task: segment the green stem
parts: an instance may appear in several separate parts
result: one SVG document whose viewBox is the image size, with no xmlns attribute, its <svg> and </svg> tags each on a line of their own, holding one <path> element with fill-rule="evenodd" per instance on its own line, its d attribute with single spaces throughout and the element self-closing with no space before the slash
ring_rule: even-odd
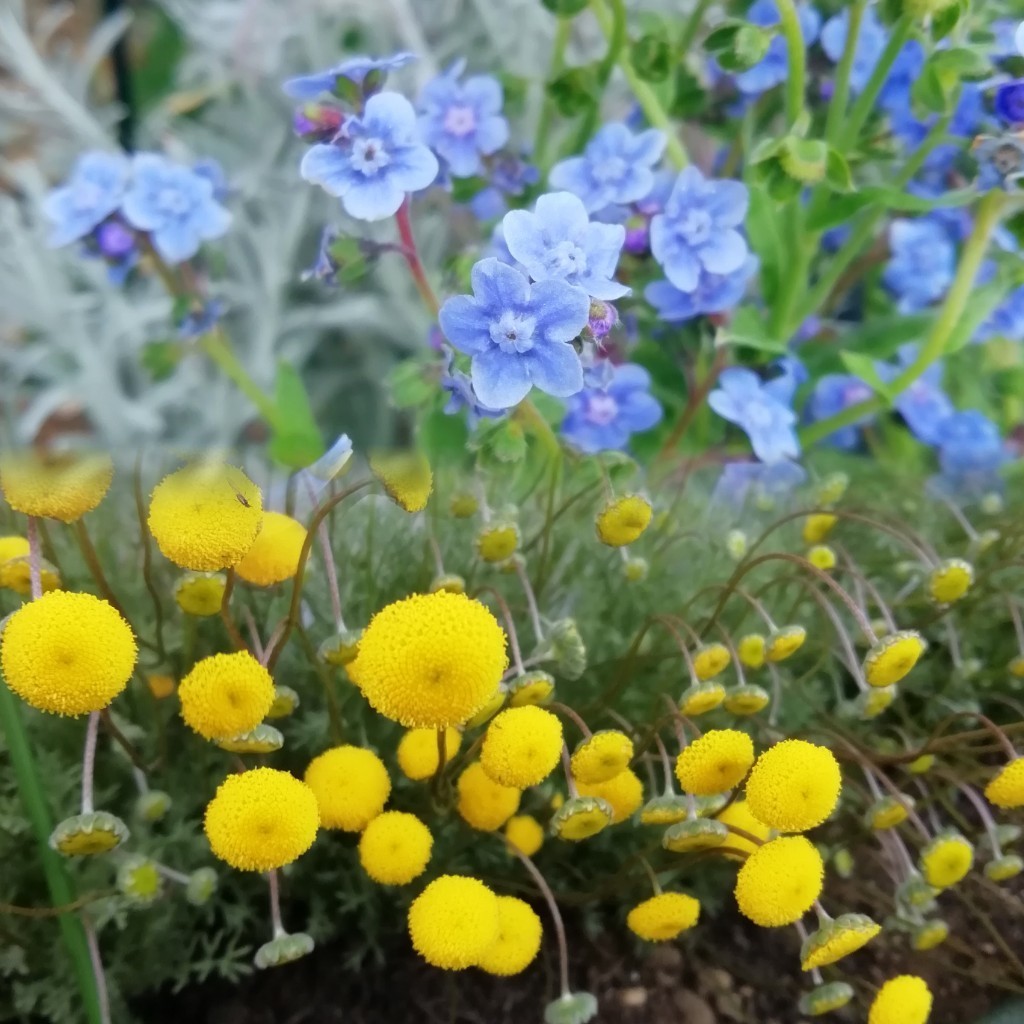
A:
<svg viewBox="0 0 1024 1024">
<path fill-rule="evenodd" d="M 676 127 L 654 90 L 637 75 L 629 60 L 628 52 L 624 50 L 618 56 L 618 62 L 634 96 L 644 113 L 649 124 L 665 132 L 667 139 L 666 151 L 671 162 L 678 168 L 684 167 L 690 162 L 686 150 L 676 132 Z M 614 29 L 613 17 L 606 9 L 602 0 L 591 0 L 591 8 L 606 39 L 610 42 L 612 38 Z"/>
<path fill-rule="evenodd" d="M 786 117 L 788 126 L 792 128 L 803 113 L 806 87 L 806 55 L 803 37 L 795 0 L 776 0 L 780 18 L 780 28 L 787 45 L 788 59 L 788 75 L 786 81 Z"/>
<path fill-rule="evenodd" d="M 929 334 L 919 349 L 916 358 L 891 383 L 886 390 L 891 399 L 909 388 L 933 363 L 940 359 L 966 308 L 991 237 L 998 224 L 1007 201 L 1006 194 L 1000 190 L 993 190 L 984 195 L 978 206 L 973 231 L 964 246 L 956 275 Z M 833 416 L 809 425 L 800 432 L 803 444 L 811 444 L 846 426 L 855 424 L 860 418 L 884 409 L 886 402 L 881 396 L 874 395 L 869 399 L 847 408 Z"/>
<path fill-rule="evenodd" d="M 712 0 L 698 0 L 694 10 L 685 24 L 678 43 L 678 52 L 681 59 L 685 59 L 690 48 L 693 44 L 702 25 L 704 16 Z"/>
<path fill-rule="evenodd" d="M 242 365 L 228 344 L 222 331 L 216 327 L 200 339 L 199 345 L 202 350 L 251 402 L 268 424 L 275 425 L 278 418 L 278 410 L 272 399 L 261 390 Z"/>
<path fill-rule="evenodd" d="M 534 147 L 534 158 L 539 167 L 546 168 L 545 157 L 550 129 L 555 107 L 553 99 L 546 89 L 535 136 Z M 551 65 L 548 80 L 552 81 L 560 75 L 565 66 L 565 56 L 571 34 L 571 18 L 558 18 L 556 24 Z"/>
<path fill-rule="evenodd" d="M 842 133 L 847 150 L 857 144 L 862 130 L 875 107 L 876 101 L 897 57 L 910 36 L 914 25 L 914 17 L 905 13 L 893 26 L 888 42 L 875 66 L 864 90 L 858 98 Z"/>
<path fill-rule="evenodd" d="M 838 147 L 843 120 L 848 106 L 850 91 L 850 78 L 860 32 L 860 27 L 867 4 L 867 0 L 854 0 L 850 10 L 845 46 L 837 70 L 833 94 L 828 109 L 825 133 L 826 142 L 833 147 Z"/>
<path fill-rule="evenodd" d="M 56 907 L 74 903 L 74 892 L 60 857 L 49 846 L 48 840 L 53 827 L 39 772 L 23 727 L 17 702 L 6 686 L 0 682 L 0 727 L 3 731 L 20 796 L 37 841 L 40 859 L 52 901 Z M 89 1024 L 101 1024 L 103 1019 L 85 931 L 81 918 L 75 914 L 60 914 L 57 921 L 65 947 L 71 960 L 80 996 Z"/>
<path fill-rule="evenodd" d="M 573 147 L 574 151 L 582 150 L 593 134 L 600 114 L 601 103 L 613 70 L 620 57 L 628 58 L 625 48 L 628 41 L 626 12 L 624 0 L 608 0 L 612 9 L 612 20 L 606 53 L 598 66 L 596 94 L 582 121 Z"/>
</svg>

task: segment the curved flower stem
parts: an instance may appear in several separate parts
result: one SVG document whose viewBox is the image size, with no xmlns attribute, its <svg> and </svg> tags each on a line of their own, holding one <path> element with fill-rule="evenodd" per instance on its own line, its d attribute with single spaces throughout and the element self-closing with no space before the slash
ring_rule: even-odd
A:
<svg viewBox="0 0 1024 1024">
<path fill-rule="evenodd" d="M 544 639 L 542 626 L 535 594 L 524 566 L 518 559 L 515 563 L 515 568 L 523 587 L 527 603 L 529 614 L 537 645 L 541 644 Z"/>
<path fill-rule="evenodd" d="M 273 938 L 276 939 L 287 934 L 283 926 L 280 905 L 280 890 L 277 869 L 269 871 L 267 876 L 269 888 L 269 893 Z"/>
<path fill-rule="evenodd" d="M 554 112 L 554 101 L 546 89 L 535 135 L 533 153 L 536 162 L 544 171 L 548 169 L 545 159 L 550 133 L 551 122 Z M 551 65 L 548 77 L 549 82 L 559 76 L 565 67 L 565 56 L 571 34 L 572 18 L 558 17 L 556 23 Z"/>
<path fill-rule="evenodd" d="M 395 215 L 404 255 L 414 282 L 424 304 L 433 317 L 437 317 L 440 308 L 440 304 L 428 280 L 419 255 L 412 229 L 410 214 L 410 200 L 408 195 Z"/>
<path fill-rule="evenodd" d="M 578 791 L 574 777 L 572 773 L 571 760 L 567 745 L 563 740 L 561 753 L 561 757 L 563 768 L 570 797 L 574 799 L 578 797 Z"/>
<path fill-rule="evenodd" d="M 848 148 L 856 146 L 862 129 L 875 108 L 876 102 L 895 61 L 912 32 L 915 20 L 913 14 L 905 13 L 893 26 L 886 46 L 879 58 L 865 87 L 859 96 L 843 129 L 842 136 L 846 141 Z"/>
<path fill-rule="evenodd" d="M 662 763 L 665 781 L 665 795 L 670 796 L 675 796 L 674 775 L 672 761 L 659 732 L 654 731 L 654 740 L 657 747 L 660 759 Z"/>
<path fill-rule="evenodd" d="M 32 601 L 42 597 L 41 564 L 41 550 L 39 534 L 39 524 L 37 518 L 30 515 L 27 520 L 26 537 L 29 547 L 29 561 L 30 593 Z"/>
<path fill-rule="evenodd" d="M 680 417 L 658 452 L 655 459 L 656 463 L 667 458 L 673 453 L 702 406 L 728 360 L 727 350 L 723 347 L 716 350 L 706 375 L 694 391 L 688 395 L 686 404 Z"/>
<path fill-rule="evenodd" d="M 787 125 L 791 128 L 796 124 L 804 110 L 804 104 L 806 84 L 806 55 L 801 27 L 797 10 L 794 0 L 775 0 L 780 18 L 780 30 L 786 42 L 788 58 L 788 72 L 786 80 L 786 115 Z"/>
<path fill-rule="evenodd" d="M 323 519 L 317 527 L 317 536 L 327 579 L 335 631 L 340 632 L 345 629 L 336 567 L 330 540 L 327 520 Z M 307 474 L 304 478 L 310 499 L 315 503 L 317 499 L 317 493 L 310 478 Z"/>
<path fill-rule="evenodd" d="M 618 62 L 634 96 L 651 125 L 665 132 L 667 139 L 666 152 L 672 164 L 679 170 L 690 163 L 685 147 L 676 132 L 676 127 L 654 90 L 638 76 L 629 59 L 628 53 L 624 50 L 618 54 Z M 591 0 L 591 8 L 606 39 L 611 40 L 614 26 L 614 19 L 605 6 L 603 0 Z"/>
<path fill-rule="evenodd" d="M 253 653 L 261 664 L 265 662 L 265 651 L 260 639 L 257 625 L 250 609 L 246 606 L 243 610 L 243 617 L 250 636 L 250 645 Z"/>
<path fill-rule="evenodd" d="M 100 712 L 94 710 L 89 716 L 86 732 L 83 756 L 82 781 L 81 788 L 81 810 L 83 814 L 91 813 L 94 809 L 94 770 Z"/>
<path fill-rule="evenodd" d="M 578 728 L 585 739 L 589 739 L 593 734 L 581 716 L 571 708 L 563 703 L 555 701 L 548 704 L 548 709 L 563 715 L 571 720 Z"/>
<path fill-rule="evenodd" d="M 245 651 L 247 646 L 236 625 L 230 611 L 230 601 L 234 588 L 236 576 L 232 569 L 228 569 L 226 573 L 226 583 L 222 598 L 220 610 L 220 616 L 230 639 L 236 651 Z"/>
<path fill-rule="evenodd" d="M 685 24 L 677 46 L 677 51 L 681 58 L 685 58 L 690 48 L 693 44 L 702 25 L 704 17 L 711 4 L 711 0 L 697 0 L 695 7 Z"/>
<path fill-rule="evenodd" d="M 997 825 L 985 802 L 978 794 L 974 788 L 964 782 L 956 781 L 956 786 L 969 800 L 977 812 L 990 839 L 996 858 L 1000 858 L 1002 853 L 999 841 Z"/>
<path fill-rule="evenodd" d="M 489 593 L 498 604 L 504 620 L 515 669 L 518 676 L 524 675 L 525 671 L 514 621 L 509 607 L 502 594 L 492 586 L 484 586 L 477 590 L 476 594 Z"/>
<path fill-rule="evenodd" d="M 552 890 L 531 858 L 506 839 L 506 848 L 521 861 L 537 885 L 547 904 L 554 924 L 559 950 L 561 996 L 564 998 L 570 995 L 568 972 L 568 947 L 564 923 Z"/>
<path fill-rule="evenodd" d="M 110 1012 L 109 997 L 103 965 L 96 932 L 92 923 L 87 917 L 83 917 L 83 925 L 93 974 L 96 986 L 99 1013 L 102 1024 L 110 1024 Z"/>
<path fill-rule="evenodd" d="M 934 363 L 944 354 L 946 347 L 965 311 L 992 235 L 998 225 L 1007 201 L 1005 193 L 995 189 L 984 195 L 979 204 L 972 232 L 963 248 L 957 273 L 928 335 L 920 347 L 915 358 L 886 388 L 887 397 L 892 400 L 912 385 Z M 830 417 L 804 427 L 800 432 L 802 444 L 807 445 L 827 437 L 840 428 L 854 424 L 863 417 L 886 408 L 886 399 L 877 394 Z"/>
<path fill-rule="evenodd" d="M 109 583 L 102 566 L 85 524 L 84 519 L 80 518 L 74 522 L 74 533 L 84 559 L 103 597 L 125 620 L 131 627 L 131 622 Z"/>
<path fill-rule="evenodd" d="M 144 582 L 154 608 L 156 651 L 162 661 L 167 661 L 167 652 L 164 637 L 164 613 L 161 598 L 152 576 L 152 547 L 141 480 L 142 454 L 140 450 L 135 462 L 133 477 L 133 494 L 139 523 L 142 552 L 142 573 Z"/>
<path fill-rule="evenodd" d="M 654 895 L 661 895 L 662 888 L 657 876 L 646 857 L 641 854 L 638 858 L 651 884 Z"/>
<path fill-rule="evenodd" d="M 850 78 L 860 34 L 860 28 L 868 0 L 854 0 L 849 9 L 849 19 L 844 49 L 837 69 L 833 94 L 829 104 L 826 122 L 825 135 L 826 141 L 830 146 L 839 147 L 842 125 L 846 113 L 850 92 Z"/>
</svg>

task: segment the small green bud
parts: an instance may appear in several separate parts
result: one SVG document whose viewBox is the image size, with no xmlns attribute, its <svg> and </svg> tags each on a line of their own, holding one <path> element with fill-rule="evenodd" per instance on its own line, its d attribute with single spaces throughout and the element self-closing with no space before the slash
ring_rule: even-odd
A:
<svg viewBox="0 0 1024 1024">
<path fill-rule="evenodd" d="M 748 547 L 748 539 L 746 534 L 742 531 L 738 529 L 733 529 L 728 532 L 725 542 L 726 549 L 731 558 L 735 561 L 740 561 L 746 554 Z"/>
<path fill-rule="evenodd" d="M 120 892 L 134 904 L 141 906 L 152 904 L 162 893 L 163 881 L 154 861 L 142 855 L 134 854 L 126 856 L 119 869 L 117 876 L 117 886 Z"/>
<path fill-rule="evenodd" d="M 218 883 L 217 875 L 213 868 L 203 867 L 192 872 L 189 877 L 185 892 L 187 901 L 194 906 L 201 906 L 207 903 L 216 891 Z"/>
<path fill-rule="evenodd" d="M 598 1000 L 588 992 L 566 993 L 546 1006 L 544 1013 L 544 1024 L 586 1024 L 596 1016 L 598 1009 Z"/>
<path fill-rule="evenodd" d="M 844 982 L 833 982 L 820 985 L 801 996 L 798 1005 L 799 1012 L 810 1016 L 820 1016 L 841 1008 L 847 1005 L 853 998 L 855 994 L 854 989 L 848 984 Z"/>
<path fill-rule="evenodd" d="M 140 795 L 135 804 L 135 815 L 142 820 L 152 824 L 164 818 L 172 804 L 172 799 L 168 793 L 158 790 L 151 790 Z"/>
<path fill-rule="evenodd" d="M 65 856 L 92 856 L 109 852 L 118 847 L 129 837 L 130 833 L 123 821 L 114 815 L 103 811 L 94 811 L 67 818 L 58 824 L 49 838 L 50 847 Z"/>
<path fill-rule="evenodd" d="M 265 754 L 274 752 L 282 748 L 284 741 L 282 733 L 274 727 L 261 723 L 247 733 L 234 737 L 217 740 L 216 744 L 220 749 L 234 753 Z"/>
<path fill-rule="evenodd" d="M 993 860 L 984 866 L 984 872 L 986 877 L 995 882 L 1002 882 L 1014 878 L 1024 870 L 1024 860 L 1016 855 L 1006 855 Z"/>
<path fill-rule="evenodd" d="M 333 636 L 328 638 L 321 644 L 318 652 L 320 657 L 329 664 L 338 667 L 347 665 L 354 661 L 358 653 L 358 646 L 362 636 L 362 630 L 343 630 Z"/>
<path fill-rule="evenodd" d="M 552 624 L 549 635 L 552 656 L 559 674 L 569 680 L 574 680 L 581 677 L 586 668 L 587 660 L 587 653 L 575 620 L 568 618 L 559 620 Z"/>
<path fill-rule="evenodd" d="M 307 955 L 313 951 L 315 944 L 313 938 L 307 934 L 302 932 L 291 934 L 281 934 L 257 949 L 254 959 L 255 966 L 261 970 L 293 962 Z"/>
<path fill-rule="evenodd" d="M 725 824 L 717 820 L 705 818 L 698 818 L 673 825 L 667 829 L 662 838 L 662 847 L 670 852 L 685 853 L 717 847 L 726 843 L 730 832 Z"/>
<path fill-rule="evenodd" d="M 277 719 L 289 716 L 296 710 L 300 703 L 299 694 L 292 688 L 282 684 L 275 684 L 274 693 L 274 699 L 270 709 L 267 714 L 267 719 Z"/>
<path fill-rule="evenodd" d="M 627 581 L 632 582 L 641 582 L 646 579 L 649 572 L 649 565 L 646 559 L 635 557 L 630 557 L 623 562 L 623 572 Z"/>
</svg>

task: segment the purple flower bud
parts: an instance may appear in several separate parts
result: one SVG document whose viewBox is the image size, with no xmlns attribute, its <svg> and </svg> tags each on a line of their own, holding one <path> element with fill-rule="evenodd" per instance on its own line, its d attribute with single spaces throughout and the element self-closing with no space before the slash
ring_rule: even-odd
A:
<svg viewBox="0 0 1024 1024">
<path fill-rule="evenodd" d="M 316 103 L 308 103 L 296 109 L 293 115 L 293 129 L 297 135 L 305 141 L 314 142 L 328 141 L 336 135 L 344 120 L 344 113 L 335 107 Z"/>
<path fill-rule="evenodd" d="M 628 219 L 626 223 L 626 234 L 624 246 L 625 251 L 633 255 L 641 256 L 646 255 L 649 250 L 649 220 L 642 216 L 636 216 Z"/>
<path fill-rule="evenodd" d="M 601 300 L 591 299 L 588 326 L 591 335 L 596 339 L 601 339 L 608 335 L 618 321 L 618 315 L 614 306 L 610 303 Z"/>
<path fill-rule="evenodd" d="M 136 243 L 134 234 L 131 229 L 118 219 L 114 218 L 106 221 L 97 227 L 94 237 L 98 251 L 104 257 L 113 261 L 121 260 L 134 250 Z"/>
<path fill-rule="evenodd" d="M 1024 78 L 1002 85 L 996 92 L 994 105 L 996 114 L 1005 122 L 1010 125 L 1024 124 Z"/>
</svg>

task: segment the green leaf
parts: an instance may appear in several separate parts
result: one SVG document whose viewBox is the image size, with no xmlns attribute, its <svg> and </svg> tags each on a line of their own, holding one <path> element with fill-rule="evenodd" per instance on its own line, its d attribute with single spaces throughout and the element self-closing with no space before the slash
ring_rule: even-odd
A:
<svg viewBox="0 0 1024 1024">
<path fill-rule="evenodd" d="M 929 60 L 942 81 L 949 87 L 960 81 L 979 81 L 988 77 L 992 71 L 991 62 L 985 55 L 975 49 L 964 47 L 953 47 L 935 51 Z"/>
<path fill-rule="evenodd" d="M 857 212 L 876 201 L 862 190 L 856 193 L 834 194 L 829 197 L 827 202 L 816 209 L 812 208 L 808 213 L 805 223 L 808 231 L 824 231 L 841 224 L 845 224 Z"/>
<path fill-rule="evenodd" d="M 829 147 L 826 160 L 826 180 L 833 190 L 845 193 L 852 193 L 855 187 L 849 165 L 842 153 L 832 147 Z"/>
<path fill-rule="evenodd" d="M 669 112 L 673 117 L 682 119 L 691 118 L 703 111 L 707 104 L 707 95 L 697 77 L 684 66 L 680 65 L 677 69 L 674 77 L 672 98 L 669 107 Z"/>
<path fill-rule="evenodd" d="M 978 198 L 978 192 L 974 186 L 947 192 L 938 197 L 931 197 L 916 195 L 887 186 L 868 186 L 858 191 L 871 201 L 880 203 L 890 210 L 926 213 L 938 208 L 951 208 L 970 204 Z"/>
<path fill-rule="evenodd" d="M 727 345 L 740 346 L 773 354 L 784 354 L 787 350 L 786 342 L 770 336 L 767 330 L 768 321 L 763 312 L 751 306 L 744 306 L 737 310 L 729 325 L 720 330 L 715 340 L 716 347 Z"/>
<path fill-rule="evenodd" d="M 957 2 L 932 15 L 932 23 L 931 27 L 933 41 L 938 42 L 947 37 L 954 29 L 967 10 L 969 0 L 957 0 Z"/>
<path fill-rule="evenodd" d="M 173 374 L 184 355 L 184 348 L 180 342 L 171 340 L 162 340 L 148 343 L 142 348 L 141 363 L 155 381 L 165 380 Z"/>
<path fill-rule="evenodd" d="M 849 351 L 843 351 L 839 353 L 843 364 L 848 371 L 870 386 L 873 391 L 891 405 L 894 397 L 888 385 L 880 377 L 875 366 L 875 360 L 870 356 L 864 353 Z"/>
<path fill-rule="evenodd" d="M 324 451 L 322 436 L 317 426 L 305 387 L 299 374 L 290 364 L 282 361 L 278 365 L 274 396 L 276 411 L 272 425 L 272 435 L 269 447 L 270 456 L 276 461 L 291 468 L 302 468 L 316 460 Z"/>
<path fill-rule="evenodd" d="M 561 17 L 572 17 L 583 11 L 588 5 L 588 0 L 541 0 L 543 6 L 548 10 L 554 14 Z"/>
<path fill-rule="evenodd" d="M 467 448 L 468 431 L 464 415 L 448 415 L 440 408 L 435 408 L 423 420 L 420 426 L 418 437 L 421 446 L 431 465 L 435 467 L 443 463 L 456 463 L 464 459 Z"/>
<path fill-rule="evenodd" d="M 916 314 L 887 317 L 870 317 L 863 323 L 842 334 L 841 343 L 845 349 L 878 360 L 889 359 L 903 344 L 919 341 L 928 331 L 933 321 L 932 314 Z"/>
<path fill-rule="evenodd" d="M 947 354 L 955 352 L 967 345 L 974 337 L 981 326 L 1001 304 L 1007 295 L 1008 287 L 1004 281 L 995 281 L 977 288 L 972 292 L 971 300 L 948 341 L 945 350 Z"/>
<path fill-rule="evenodd" d="M 780 281 L 780 271 L 783 261 L 783 251 L 777 205 L 769 196 L 766 189 L 751 183 L 749 190 L 749 207 L 746 222 L 747 234 L 752 248 L 759 258 L 761 287 L 766 302 L 770 305 L 775 301 Z"/>
<path fill-rule="evenodd" d="M 799 138 L 790 136 L 784 142 L 779 155 L 779 162 L 785 173 L 802 184 L 816 184 L 825 177 L 829 156 L 829 149 L 826 143 L 821 140 Z"/>
<path fill-rule="evenodd" d="M 521 461 L 525 457 L 527 450 L 527 441 L 524 429 L 520 422 L 507 417 L 498 423 L 488 436 L 486 446 L 486 450 L 502 463 L 513 463 Z"/>
<path fill-rule="evenodd" d="M 764 28 L 736 19 L 729 19 L 712 31 L 705 40 L 705 47 L 708 52 L 715 56 L 719 64 L 724 70 L 735 73 L 747 70 L 755 65 L 765 56 L 774 34 Z"/>
<path fill-rule="evenodd" d="M 912 86 L 911 93 L 913 105 L 927 114 L 936 113 L 944 113 L 948 105 L 948 100 L 942 79 L 934 65 L 930 61 L 924 67 Z"/>
<path fill-rule="evenodd" d="M 429 401 L 437 392 L 425 375 L 423 366 L 415 361 L 411 361 L 398 364 L 389 375 L 388 382 L 392 402 L 395 407 L 401 409 L 417 408 Z"/>
<path fill-rule="evenodd" d="M 631 47 L 630 60 L 639 77 L 645 81 L 656 82 L 664 81 L 670 75 L 672 64 L 672 53 L 669 41 L 665 33 L 657 34 L 650 33 L 641 37 Z"/>
<path fill-rule="evenodd" d="M 548 83 L 546 88 L 560 114 L 566 117 L 575 117 L 585 112 L 594 104 L 598 89 L 596 72 L 593 66 L 581 66 L 569 69 Z"/>
</svg>

